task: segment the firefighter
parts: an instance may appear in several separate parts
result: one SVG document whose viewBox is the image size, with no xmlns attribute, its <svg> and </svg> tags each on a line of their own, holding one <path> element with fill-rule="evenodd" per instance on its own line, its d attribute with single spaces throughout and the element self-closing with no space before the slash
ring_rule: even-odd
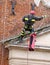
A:
<svg viewBox="0 0 50 65">
<path fill-rule="evenodd" d="M 33 26 L 36 21 L 40 21 L 41 20 L 45 17 L 47 16 L 41 16 L 41 17 L 34 15 L 36 14 L 35 9 L 35 5 L 36 7 L 35 3 L 34 6 L 31 2 L 32 10 L 31 9 L 30 14 L 26 15 L 22 18 L 22 22 L 23 21 L 25 25 L 24 24 L 24 28 L 21 32 L 20 38 L 20 42 L 22 42 L 24 35 L 25 37 L 25 32 L 28 31 L 34 34 L 31 34 L 30 36 L 29 47 L 29 51 L 34 51 L 35 43 L 36 35 L 37 34 L 33 33 L 34 32 L 34 30 L 32 26 Z"/>
<path fill-rule="evenodd" d="M 43 16 L 39 17 L 35 16 L 35 13 L 37 13 L 33 10 L 31 10 L 29 15 L 25 15 L 22 20 L 24 23 L 25 24 L 24 28 L 21 32 L 21 41 L 25 34 L 25 31 L 29 31 L 30 33 L 34 32 L 34 29 L 32 27 L 35 22 L 35 21 L 39 21 L 43 19 L 45 17 Z"/>
<path fill-rule="evenodd" d="M 21 32 L 21 34 L 19 40 L 21 42 L 23 42 L 23 37 L 25 36 L 25 32 L 28 31 L 31 33 L 35 31 L 34 30 L 32 27 L 36 21 L 38 21 L 42 20 L 45 16 L 40 16 L 42 17 L 35 16 L 36 12 L 33 10 L 31 10 L 29 15 L 25 15 L 22 20 L 23 21 L 25 25 L 24 24 L 24 28 Z M 33 43 L 30 43 L 30 47 L 29 50 L 31 48 L 31 44 Z"/>
<path fill-rule="evenodd" d="M 35 48 L 36 36 L 37 31 L 36 33 L 34 32 L 31 34 L 30 35 L 29 46 L 28 44 L 29 48 L 29 51 L 34 51 Z"/>
</svg>

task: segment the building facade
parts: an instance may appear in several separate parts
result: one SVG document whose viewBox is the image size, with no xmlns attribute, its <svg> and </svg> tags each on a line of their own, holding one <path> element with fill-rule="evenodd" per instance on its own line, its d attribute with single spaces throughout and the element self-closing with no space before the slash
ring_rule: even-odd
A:
<svg viewBox="0 0 50 65">
<path fill-rule="evenodd" d="M 18 45 L 13 43 L 10 44 L 10 41 L 8 44 L 6 41 L 5 45 L 6 46 L 4 47 L 9 49 L 9 59 L 8 57 L 9 61 L 9 65 L 50 65 L 50 31 L 46 32 L 45 33 L 43 32 L 38 35 L 36 41 L 35 47 L 35 51 L 29 51 L 28 49 L 28 45 L 27 47 L 28 43 L 29 42 L 22 43 Z M 26 46 L 26 44 L 27 44 L 27 45 Z"/>
<path fill-rule="evenodd" d="M 26 64 L 29 62 L 31 64 L 33 64 L 34 63 L 35 65 L 39 63 L 40 64 L 49 65 L 50 63 L 49 64 L 50 60 L 49 55 L 50 53 L 48 49 L 46 53 L 46 48 L 44 51 L 44 55 L 43 53 L 43 49 L 42 52 L 40 48 L 40 50 L 36 50 L 33 52 L 28 52 L 29 56 L 28 54 L 28 59 L 27 58 L 27 51 L 26 50 L 28 49 L 26 49 L 22 47 L 23 48 L 19 47 L 21 48 L 14 46 L 16 47 L 12 46 L 9 46 L 8 48 L 8 45 L 6 49 L 2 42 L 3 41 L 11 38 L 17 35 L 18 35 L 18 32 L 19 34 L 22 29 L 24 25 L 24 23 L 22 23 L 22 17 L 27 14 L 29 14 L 29 13 L 31 9 L 30 3 L 34 1 L 32 0 L 16 0 L 16 3 L 14 11 L 15 11 L 16 15 L 15 16 L 11 15 L 11 11 L 12 13 L 11 9 L 12 5 L 11 4 L 11 0 L 0 0 L 0 65 L 15 65 L 13 64 L 18 65 L 17 64 L 15 61 L 20 62 L 22 63 L 18 63 L 20 65 L 21 64 L 22 65 L 23 62 L 24 65 L 28 65 Z M 36 7 L 36 15 L 41 16 L 41 15 L 45 15 L 46 13 L 46 15 L 50 15 L 50 9 L 48 9 L 42 5 L 42 4 L 41 2 L 39 7 Z M 37 43 L 36 42 L 37 47 L 39 44 L 41 45 L 39 46 L 43 46 L 43 45 L 44 44 L 44 45 L 45 48 L 45 44 L 47 46 L 49 46 L 50 44 L 47 42 L 50 42 L 50 40 L 48 40 L 49 38 L 49 34 L 50 36 L 49 32 L 48 31 L 47 38 L 45 34 L 44 37 L 45 39 L 46 40 L 45 43 L 43 42 L 44 43 L 42 44 L 41 42 L 40 44 L 40 42 L 41 40 L 44 41 L 44 40 L 44 39 L 43 39 L 42 39 L 43 35 L 38 37 L 37 40 L 37 42 L 39 42 L 39 43 Z M 38 28 L 37 27 L 40 25 L 40 26 L 41 27 L 46 25 L 50 23 L 50 17 L 46 17 L 48 18 L 41 20 L 43 21 L 39 22 L 38 21 L 38 26 L 36 21 L 34 28 Z M 17 55 L 20 53 L 21 52 L 20 56 L 23 57 L 21 56 L 25 55 L 25 57 L 21 58 Z M 16 59 L 15 57 L 13 57 L 15 51 L 16 55 Z M 47 53 L 48 58 L 49 59 L 45 60 L 47 57 L 46 56 Z M 41 60 L 40 59 L 40 54 L 44 57 L 41 57 L 41 59 Z M 38 57 L 36 54 L 38 53 L 39 55 Z M 44 22 L 42 24 L 41 26 L 40 23 L 41 25 L 41 22 Z M 34 59 L 35 56 L 36 55 L 37 59 L 37 60 L 36 59 L 35 57 Z M 12 58 L 11 55 L 11 51 L 12 53 Z M 35 64 L 36 60 L 38 62 L 36 63 Z M 39 62 L 39 60 L 41 61 L 42 62 Z M 43 62 L 44 59 L 45 62 Z M 33 54 L 34 56 L 32 57 Z M 23 60 L 18 60 L 21 59 Z M 26 51 L 26 55 L 25 53 Z M 40 41 L 39 40 L 40 38 Z M 17 53 L 18 51 L 18 54 Z M 13 60 L 13 63 L 12 62 Z M 27 61 L 28 60 L 28 62 Z"/>
</svg>

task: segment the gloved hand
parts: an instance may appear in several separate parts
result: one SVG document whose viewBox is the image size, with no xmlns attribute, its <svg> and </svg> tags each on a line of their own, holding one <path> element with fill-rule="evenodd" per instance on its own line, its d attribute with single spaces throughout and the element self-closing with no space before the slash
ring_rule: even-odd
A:
<svg viewBox="0 0 50 65">
<path fill-rule="evenodd" d="M 43 18 L 46 18 L 48 16 L 46 15 L 42 15 Z"/>
</svg>

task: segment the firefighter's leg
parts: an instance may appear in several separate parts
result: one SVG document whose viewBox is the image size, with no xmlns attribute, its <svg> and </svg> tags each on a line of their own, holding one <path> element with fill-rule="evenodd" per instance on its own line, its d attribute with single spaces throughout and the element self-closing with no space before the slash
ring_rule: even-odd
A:
<svg viewBox="0 0 50 65">
<path fill-rule="evenodd" d="M 19 39 L 19 41 L 23 41 L 23 37 L 25 36 L 25 32 L 24 28 L 21 32 Z"/>
<path fill-rule="evenodd" d="M 25 25 L 23 30 L 21 32 L 21 37 L 23 38 L 25 36 L 25 32 L 27 28 L 27 25 Z"/>
<path fill-rule="evenodd" d="M 33 31 L 35 30 L 31 27 L 33 26 L 28 26 L 28 28 L 31 34 Z"/>
<path fill-rule="evenodd" d="M 32 28 L 32 32 L 34 32 L 34 28 Z"/>
<path fill-rule="evenodd" d="M 32 27 L 30 30 L 30 33 L 33 33 L 34 31 L 34 29 Z"/>
<path fill-rule="evenodd" d="M 30 36 L 30 42 L 29 47 L 29 51 L 34 51 L 33 47 L 32 49 L 33 38 L 34 40 L 33 36 Z"/>
<path fill-rule="evenodd" d="M 23 40 L 23 38 L 26 34 L 25 35 L 25 31 L 27 31 L 27 27 L 28 29 L 27 25 L 25 25 L 23 30 L 21 32 L 20 36 L 20 40 Z"/>
<path fill-rule="evenodd" d="M 33 38 L 32 34 L 31 36 L 30 34 L 30 42 L 29 47 L 29 51 L 34 51 L 34 49 L 30 46 L 32 46 Z M 30 33 L 34 32 L 34 29 L 30 29 Z"/>
<path fill-rule="evenodd" d="M 29 50 L 30 52 L 32 48 L 31 47 L 33 39 L 33 36 L 30 36 L 30 42 L 29 46 Z"/>
</svg>

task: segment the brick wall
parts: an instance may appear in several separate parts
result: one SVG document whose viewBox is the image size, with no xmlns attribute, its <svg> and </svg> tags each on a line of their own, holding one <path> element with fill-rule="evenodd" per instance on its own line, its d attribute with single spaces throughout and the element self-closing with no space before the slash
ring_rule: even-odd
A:
<svg viewBox="0 0 50 65">
<path fill-rule="evenodd" d="M 9 64 L 8 61 L 8 53 L 9 55 L 8 49 L 5 49 L 3 45 L 0 43 L 0 65 L 8 65 Z"/>
<path fill-rule="evenodd" d="M 19 34 L 21 31 L 24 25 L 24 23 L 22 21 L 22 17 L 27 14 L 29 14 L 31 7 L 30 8 L 30 3 L 34 1 L 32 0 L 16 0 L 17 4 L 16 2 L 15 11 L 16 15 L 15 16 L 11 15 L 11 4 L 10 0 L 1 0 L 0 7 L 0 40 L 9 38 Z M 35 8 L 36 10 L 36 15 L 40 15 L 39 16 L 47 14 L 45 15 L 48 15 L 49 14 L 50 16 L 50 9 L 48 9 L 44 7 L 43 6 L 41 2 L 40 6 Z M 46 24 L 50 23 L 50 18 L 49 17 L 45 19 L 43 19 L 43 20 L 38 22 L 38 23 L 36 22 L 34 26 L 34 28 L 35 28 L 39 27 L 39 23 L 40 24 L 41 24 L 42 21 L 43 23 L 40 27 L 46 25 Z M 1 5 L 1 3 L 2 3 L 2 4 Z M 41 7 L 41 5 L 42 5 L 42 6 Z M 37 24 L 38 24 L 38 25 L 37 25 Z"/>
<path fill-rule="evenodd" d="M 3 50 L 5 50 L 4 53 L 4 65 L 9 65 L 9 60 L 8 59 L 9 55 L 9 51 L 6 47 L 6 49 Z"/>
</svg>

